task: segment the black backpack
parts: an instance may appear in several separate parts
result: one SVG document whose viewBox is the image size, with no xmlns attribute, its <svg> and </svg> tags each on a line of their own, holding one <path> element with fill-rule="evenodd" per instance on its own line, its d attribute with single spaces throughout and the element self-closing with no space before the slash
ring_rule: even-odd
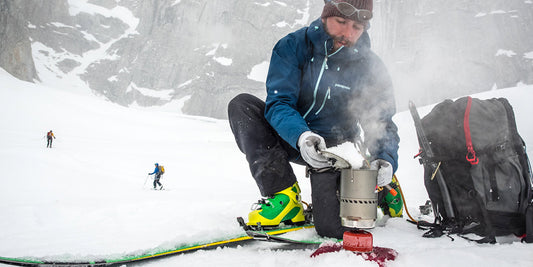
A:
<svg viewBox="0 0 533 267">
<path fill-rule="evenodd" d="M 424 235 L 428 237 L 433 237 L 448 233 L 466 234 L 471 233 L 486 237 L 479 242 L 495 242 L 495 236 L 513 234 L 524 237 L 523 241 L 533 243 L 533 205 L 532 174 L 524 142 L 517 131 L 513 109 L 507 100 L 503 98 L 483 100 L 464 97 L 455 101 L 447 100 L 437 105 L 418 123 L 417 132 L 421 148 L 421 161 L 424 165 L 424 183 L 433 206 L 436 222 L 430 226 L 431 230 Z M 426 148 L 429 152 L 424 150 L 423 142 L 426 142 Z"/>
</svg>

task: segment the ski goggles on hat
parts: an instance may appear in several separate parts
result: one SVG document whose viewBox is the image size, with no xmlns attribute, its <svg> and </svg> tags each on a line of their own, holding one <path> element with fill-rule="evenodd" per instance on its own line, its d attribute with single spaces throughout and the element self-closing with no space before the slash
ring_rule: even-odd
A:
<svg viewBox="0 0 533 267">
<path fill-rule="evenodd" d="M 349 3 L 345 2 L 338 2 L 338 0 L 325 0 L 325 4 L 330 3 L 334 5 L 340 13 L 347 17 L 350 17 L 356 13 L 357 13 L 357 20 L 363 22 L 365 22 L 371 19 L 373 15 L 371 11 L 363 9 L 358 9 Z"/>
</svg>

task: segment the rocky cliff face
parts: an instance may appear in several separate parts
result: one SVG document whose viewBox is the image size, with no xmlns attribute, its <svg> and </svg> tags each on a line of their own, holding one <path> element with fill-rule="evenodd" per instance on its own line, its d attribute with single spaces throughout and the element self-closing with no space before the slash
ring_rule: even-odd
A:
<svg viewBox="0 0 533 267">
<path fill-rule="evenodd" d="M 433 103 L 445 99 L 498 88 L 514 87 L 519 83 L 532 84 L 533 78 L 533 1 L 527 0 L 463 0 L 451 1 L 405 0 L 399 1 L 383 0 L 378 2 L 375 16 L 382 19 L 374 21 L 373 33 L 375 48 L 385 61 L 391 71 L 397 90 L 397 101 L 403 108 L 410 98 L 416 100 L 420 103 Z"/>
<path fill-rule="evenodd" d="M 0 67 L 2 67 L 19 79 L 27 81 L 32 81 L 37 78 L 36 72 L 31 54 L 31 45 L 26 25 L 26 21 L 23 17 L 19 15 L 21 13 L 20 6 L 15 1 L 14 2 L 1 0 L 0 3 Z"/>
<path fill-rule="evenodd" d="M 271 49 L 277 40 L 286 34 L 306 25 L 319 16 L 323 5 L 323 0 L 220 0 L 54 0 L 0 0 L 0 66 L 21 79 L 69 88 L 74 86 L 89 87 L 93 92 L 122 105 L 137 105 L 144 106 L 161 105 L 177 99 L 187 99 L 183 111 L 189 114 L 225 118 L 227 101 L 239 92 L 249 92 L 264 98 L 264 84 L 254 72 L 265 67 L 269 61 Z M 370 31 L 375 49 L 388 65 L 397 90 L 397 101 L 400 109 L 404 108 L 407 99 L 413 99 L 420 105 L 474 92 L 489 90 L 495 85 L 499 88 L 515 85 L 519 82 L 533 83 L 533 43 L 532 39 L 533 5 L 532 0 L 477 0 L 473 1 L 375 0 L 375 17 Z"/>
</svg>

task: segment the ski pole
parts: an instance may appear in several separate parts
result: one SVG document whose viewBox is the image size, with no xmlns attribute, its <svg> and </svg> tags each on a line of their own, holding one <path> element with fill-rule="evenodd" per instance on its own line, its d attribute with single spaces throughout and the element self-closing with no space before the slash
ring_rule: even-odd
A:
<svg viewBox="0 0 533 267">
<path fill-rule="evenodd" d="M 150 175 L 147 175 L 147 176 L 143 185 L 143 189 L 144 188 L 148 179 Z"/>
<path fill-rule="evenodd" d="M 455 219 L 455 215 L 451 198 L 448 188 L 443 176 L 438 167 L 440 166 L 440 161 L 438 164 L 434 159 L 434 154 L 428 139 L 424 131 L 420 117 L 414 102 L 409 101 L 409 109 L 414 122 L 418 140 L 421 150 L 420 156 L 422 160 L 421 162 L 423 165 L 425 170 L 431 171 L 434 175 L 441 193 L 444 209 L 447 215 L 453 220 Z M 438 216 L 438 206 L 433 205 L 434 212 L 435 216 Z"/>
</svg>

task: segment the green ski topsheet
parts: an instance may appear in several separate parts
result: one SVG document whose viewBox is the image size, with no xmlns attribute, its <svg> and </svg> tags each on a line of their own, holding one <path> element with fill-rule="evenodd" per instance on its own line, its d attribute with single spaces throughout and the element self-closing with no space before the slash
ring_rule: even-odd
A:
<svg viewBox="0 0 533 267">
<path fill-rule="evenodd" d="M 74 260 L 61 260 L 30 258 L 18 258 L 0 257 L 0 263 L 10 264 L 20 266 L 105 266 L 109 266 L 145 260 L 186 253 L 204 249 L 210 249 L 229 246 L 234 246 L 254 240 L 254 237 L 250 236 L 246 233 L 241 234 L 226 238 L 213 241 L 201 242 L 190 244 L 185 244 L 179 245 L 172 249 L 164 250 L 151 249 L 144 252 L 132 254 L 128 254 L 115 258 L 111 258 L 107 259 L 103 257 L 99 259 L 89 260 L 82 260 L 78 261 Z M 313 225 L 305 225 L 303 226 L 292 226 L 263 231 L 257 231 L 257 233 L 261 233 L 270 236 L 275 236 L 303 229 L 315 228 Z"/>
</svg>

